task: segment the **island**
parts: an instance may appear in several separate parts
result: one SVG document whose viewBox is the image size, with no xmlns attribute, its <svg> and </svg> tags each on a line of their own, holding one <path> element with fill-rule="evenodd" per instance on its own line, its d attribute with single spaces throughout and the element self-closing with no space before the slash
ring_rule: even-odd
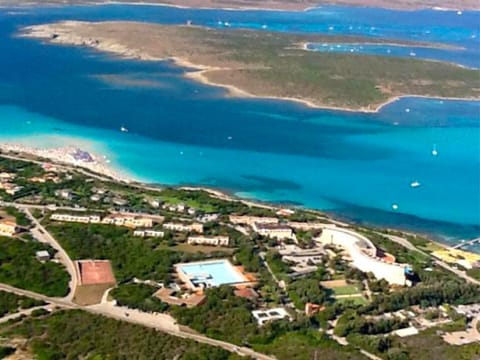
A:
<svg viewBox="0 0 480 360">
<path fill-rule="evenodd" d="M 247 30 L 213 29 L 191 25 L 173 26 L 121 21 L 102 22 L 64 21 L 56 23 L 37 25 L 22 29 L 22 36 L 41 39 L 54 44 L 85 46 L 128 58 L 148 61 L 171 60 L 187 69 L 186 76 L 201 82 L 226 88 L 231 96 L 271 98 L 297 101 L 309 106 L 354 111 L 375 112 L 385 105 L 403 96 L 417 96 L 459 99 L 478 99 L 480 95 L 478 83 L 479 71 L 444 62 L 416 59 L 308 51 L 308 43 L 372 43 L 371 39 L 356 37 L 344 37 L 309 35 Z M 393 45 L 405 45 L 442 47 L 446 45 L 405 42 L 399 42 Z M 380 39 L 374 43 L 383 43 Z"/>
</svg>

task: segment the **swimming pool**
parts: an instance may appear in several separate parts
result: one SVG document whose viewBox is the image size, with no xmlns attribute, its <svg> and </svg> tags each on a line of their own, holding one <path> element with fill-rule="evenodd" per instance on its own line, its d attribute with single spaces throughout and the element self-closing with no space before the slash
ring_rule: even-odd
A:
<svg viewBox="0 0 480 360">
<path fill-rule="evenodd" d="M 202 284 L 206 287 L 214 287 L 226 284 L 242 283 L 248 281 L 240 272 L 236 270 L 228 260 L 221 260 L 202 262 L 197 262 L 189 264 L 181 264 L 177 265 L 178 271 L 183 272 L 190 280 L 194 286 L 198 286 Z"/>
</svg>

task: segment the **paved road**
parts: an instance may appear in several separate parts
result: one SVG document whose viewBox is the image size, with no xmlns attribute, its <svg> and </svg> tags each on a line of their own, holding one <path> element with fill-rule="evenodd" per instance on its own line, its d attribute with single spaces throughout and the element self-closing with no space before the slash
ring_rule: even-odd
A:
<svg viewBox="0 0 480 360">
<path fill-rule="evenodd" d="M 10 321 L 10 320 L 18 318 L 22 316 L 28 316 L 34 311 L 40 309 L 50 309 L 53 307 L 50 305 L 45 305 L 41 306 L 33 307 L 31 308 L 22 310 L 12 314 L 9 314 L 5 316 L 0 318 L 0 324 L 3 323 Z"/>
<path fill-rule="evenodd" d="M 170 335 L 192 340 L 213 346 L 222 348 L 230 352 L 234 352 L 260 360 L 276 360 L 273 357 L 256 352 L 251 349 L 244 347 L 239 347 L 230 343 L 209 338 L 203 335 L 178 330 L 169 323 L 163 327 L 159 321 L 151 322 L 148 314 L 143 314 L 143 317 L 133 316 L 125 316 L 126 309 L 110 306 L 90 306 L 86 307 L 75 304 L 65 299 L 59 298 L 53 298 L 26 290 L 20 289 L 4 284 L 0 284 L 0 290 L 45 301 L 50 304 L 69 309 L 80 309 L 93 314 L 99 315 L 148 327 L 164 332 Z M 128 314 L 132 314 L 132 310 L 128 310 Z"/>
<path fill-rule="evenodd" d="M 66 298 L 68 301 L 72 301 L 78 282 L 77 273 L 73 262 L 70 258 L 66 252 L 61 246 L 40 223 L 30 212 L 29 208 L 24 208 L 25 213 L 30 219 L 34 225 L 34 228 L 31 229 L 31 233 L 41 242 L 46 243 L 53 247 L 57 252 L 56 256 L 57 256 L 65 266 L 70 275 L 70 291 Z"/>
</svg>

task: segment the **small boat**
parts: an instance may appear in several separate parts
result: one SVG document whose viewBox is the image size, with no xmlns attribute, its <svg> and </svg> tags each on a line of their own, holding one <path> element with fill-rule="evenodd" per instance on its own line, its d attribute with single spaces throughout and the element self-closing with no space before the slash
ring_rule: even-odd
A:
<svg viewBox="0 0 480 360">
<path fill-rule="evenodd" d="M 457 11 L 457 15 L 462 15 L 462 11 Z"/>
<path fill-rule="evenodd" d="M 230 27 L 231 26 L 229 22 L 224 22 L 224 26 L 226 27 Z"/>
<path fill-rule="evenodd" d="M 417 56 L 416 55 L 416 53 L 414 52 L 410 52 L 409 55 L 413 57 Z"/>
<path fill-rule="evenodd" d="M 438 152 L 436 148 L 436 147 L 435 143 L 431 152 L 433 156 L 437 156 L 438 154 Z"/>
<path fill-rule="evenodd" d="M 267 25 L 262 25 L 262 29 L 267 29 Z"/>
<path fill-rule="evenodd" d="M 420 182 L 416 181 L 412 181 L 414 182 L 411 182 L 410 186 L 413 188 L 419 187 L 421 185 Z"/>
<path fill-rule="evenodd" d="M 228 136 L 227 140 L 228 138 L 228 140 L 232 140 L 232 136 Z"/>
<path fill-rule="evenodd" d="M 406 107 L 405 112 L 409 113 L 410 112 L 410 108 L 407 108 Z"/>
<path fill-rule="evenodd" d="M 122 126 L 121 125 L 120 130 L 123 132 L 128 132 L 128 129 L 126 127 Z"/>
<path fill-rule="evenodd" d="M 392 209 L 394 210 L 398 210 L 398 205 L 396 204 L 392 204 Z"/>
</svg>

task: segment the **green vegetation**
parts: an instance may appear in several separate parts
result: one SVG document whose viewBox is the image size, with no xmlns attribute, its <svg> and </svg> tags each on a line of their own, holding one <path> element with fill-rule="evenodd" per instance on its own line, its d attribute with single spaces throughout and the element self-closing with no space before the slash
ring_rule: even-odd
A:
<svg viewBox="0 0 480 360">
<path fill-rule="evenodd" d="M 11 337 L 20 336 L 26 339 L 37 359 L 155 359 L 160 360 L 164 359 L 205 360 L 233 359 L 231 354 L 224 350 L 173 336 L 140 326 L 99 316 L 76 310 L 52 313 L 52 315 L 42 318 L 27 319 L 7 330 L 1 335 Z"/>
<path fill-rule="evenodd" d="M 304 310 L 305 306 L 307 302 L 318 304 L 322 304 L 327 301 L 328 297 L 328 290 L 321 287 L 318 280 L 312 279 L 298 279 L 290 284 L 288 287 L 288 292 L 290 297 L 297 309 Z"/>
<path fill-rule="evenodd" d="M 36 251 L 43 250 L 48 250 L 50 254 L 55 253 L 53 249 L 37 242 L 25 242 L 10 238 L 0 237 L 0 282 L 39 293 L 49 296 L 65 296 L 68 292 L 69 275 L 62 265 L 52 262 L 41 263 L 35 257 Z"/>
<path fill-rule="evenodd" d="M 9 215 L 15 217 L 16 221 L 16 222 L 18 226 L 27 227 L 31 225 L 31 221 L 30 220 L 26 215 L 25 213 L 19 210 L 14 207 L 7 207 L 3 210 Z"/>
<path fill-rule="evenodd" d="M 46 304 L 42 301 L 37 300 L 26 297 L 13 294 L 8 292 L 0 291 L 0 317 L 1 317 L 7 314 L 14 313 L 21 309 L 25 309 Z"/>
<path fill-rule="evenodd" d="M 368 359 L 350 346 L 342 346 L 337 343 L 323 334 L 315 330 L 294 330 L 282 334 L 276 337 L 267 344 L 256 344 L 252 347 L 257 351 L 272 354 L 279 359 L 292 360 L 308 360 L 312 359 L 333 360 L 357 360 Z"/>
<path fill-rule="evenodd" d="M 472 268 L 474 269 L 469 269 L 466 271 L 467 275 L 468 275 L 478 280 L 480 280 L 480 268 Z"/>
<path fill-rule="evenodd" d="M 125 228 L 100 224 L 52 223 L 46 227 L 61 244 L 72 259 L 110 259 L 117 281 L 121 283 L 130 281 L 134 277 L 142 279 L 149 279 L 162 282 L 169 282 L 173 264 L 180 262 L 203 259 L 211 255 L 207 254 L 190 254 L 159 248 L 162 239 L 153 238 L 145 239 L 132 236 L 131 231 Z"/>
<path fill-rule="evenodd" d="M 335 329 L 335 333 L 337 336 L 344 337 L 352 333 L 368 335 L 385 334 L 398 329 L 403 328 L 408 326 L 408 320 L 403 320 L 395 318 L 374 320 L 368 319 L 368 320 L 357 315 L 355 311 L 351 310 L 347 310 L 338 320 Z"/>
<path fill-rule="evenodd" d="M 207 299 L 205 304 L 191 309 L 173 306 L 171 311 L 179 323 L 190 327 L 211 337 L 241 345 L 248 345 L 258 351 L 275 355 L 280 360 L 309 360 L 313 358 L 315 352 L 318 351 L 319 358 L 326 359 L 364 359 L 364 357 L 351 348 L 341 346 L 316 330 L 313 323 L 308 319 L 301 317 L 293 321 L 281 320 L 266 324 L 259 328 L 251 313 L 254 305 L 242 298 L 234 296 L 233 289 L 227 286 L 206 290 Z"/>
<path fill-rule="evenodd" d="M 110 294 L 117 302 L 118 305 L 142 310 L 148 312 L 165 312 L 169 307 L 167 304 L 152 296 L 158 289 L 149 285 L 139 284 L 122 284 L 112 290 Z"/>
<path fill-rule="evenodd" d="M 172 313 L 179 323 L 190 326 L 192 328 L 211 337 L 239 344 L 246 343 L 250 336 L 257 333 L 257 325 L 252 316 L 253 305 L 245 299 L 237 297 L 233 294 L 233 289 L 227 286 L 223 286 L 218 288 L 207 289 L 206 294 L 207 298 L 205 303 L 200 306 L 191 309 L 180 307 L 172 307 Z"/>
</svg>

